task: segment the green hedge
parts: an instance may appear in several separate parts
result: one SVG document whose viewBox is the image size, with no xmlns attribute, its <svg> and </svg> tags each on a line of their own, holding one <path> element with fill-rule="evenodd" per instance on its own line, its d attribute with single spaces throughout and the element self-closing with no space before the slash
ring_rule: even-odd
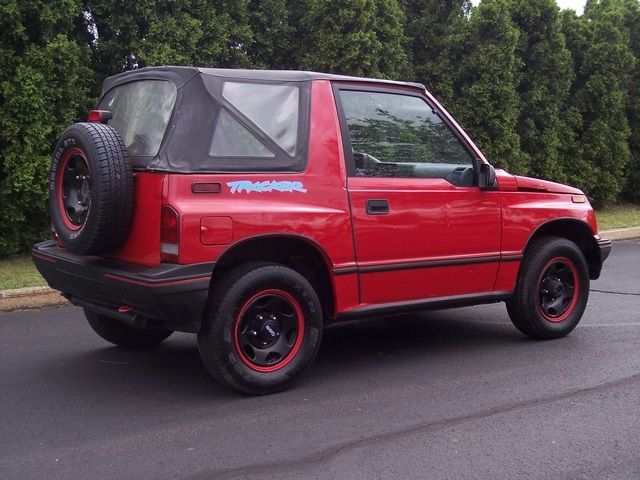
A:
<svg viewBox="0 0 640 480">
<path fill-rule="evenodd" d="M 33 242 L 48 236 L 47 183 L 50 153 L 58 135 L 70 124 L 82 118 L 95 102 L 101 79 L 121 71 L 150 65 L 173 64 L 225 67 L 298 68 L 423 82 L 455 115 L 494 164 L 518 173 L 569 183 L 584 189 L 599 206 L 623 199 L 640 203 L 640 82 L 640 8 L 638 0 L 590 0 L 583 15 L 579 17 L 571 10 L 561 11 L 554 0 L 484 0 L 475 8 L 468 1 L 416 0 L 139 0 L 133 3 L 116 0 L 4 0 L 0 6 L 0 256 L 27 251 Z"/>
</svg>

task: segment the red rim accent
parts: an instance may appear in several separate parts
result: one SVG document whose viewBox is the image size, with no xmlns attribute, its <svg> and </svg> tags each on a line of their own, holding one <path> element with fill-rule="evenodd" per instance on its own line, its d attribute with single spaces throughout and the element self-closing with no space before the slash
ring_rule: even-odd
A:
<svg viewBox="0 0 640 480">
<path fill-rule="evenodd" d="M 58 175 L 56 181 L 56 189 L 55 194 L 57 198 L 58 208 L 61 214 L 61 217 L 66 228 L 73 231 L 77 231 L 83 228 L 83 227 L 86 222 L 80 225 L 73 224 L 66 211 L 63 200 L 63 188 L 64 172 L 71 158 L 75 155 L 79 155 L 83 160 L 88 168 L 88 163 L 83 150 L 77 147 L 73 147 L 66 152 L 62 160 L 61 165 L 58 169 Z"/>
<path fill-rule="evenodd" d="M 259 292 L 245 301 L 234 321 L 234 344 L 236 352 L 244 364 L 253 370 L 262 373 L 269 373 L 277 371 L 283 368 L 290 363 L 297 354 L 301 347 L 304 335 L 304 318 L 302 310 L 298 302 L 292 295 L 285 291 L 277 289 L 267 289 Z M 254 302 L 265 296 L 274 295 L 282 297 L 293 307 L 297 320 L 298 331 L 296 340 L 290 352 L 282 359 L 270 366 L 263 366 L 253 363 L 244 353 L 239 342 L 239 329 L 243 316 Z"/>
<path fill-rule="evenodd" d="M 549 261 L 542 270 L 538 280 L 536 294 L 538 305 L 538 309 L 542 316 L 548 321 L 552 323 L 560 323 L 570 316 L 576 306 L 580 293 L 580 284 L 578 272 L 573 262 L 569 259 L 565 257 L 556 257 Z M 567 308 L 560 316 L 551 316 L 546 313 L 540 304 L 540 298 L 539 300 L 541 284 L 545 274 L 551 265 L 556 263 L 562 263 L 569 268 L 574 282 L 574 290 L 570 305 Z"/>
</svg>

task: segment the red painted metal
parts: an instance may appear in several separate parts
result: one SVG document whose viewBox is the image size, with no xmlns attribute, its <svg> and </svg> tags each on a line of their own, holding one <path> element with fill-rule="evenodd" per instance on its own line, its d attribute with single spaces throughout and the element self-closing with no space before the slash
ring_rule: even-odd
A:
<svg viewBox="0 0 640 480">
<path fill-rule="evenodd" d="M 482 191 L 476 187 L 455 187 L 443 179 L 354 177 L 349 179 L 349 184 L 358 263 L 360 268 L 380 265 L 449 260 L 470 260 L 468 265 L 448 265 L 373 273 L 360 274 L 362 303 L 369 304 L 492 291 L 499 264 L 501 232 L 500 199 L 498 191 Z M 367 215 L 365 202 L 370 199 L 386 199 L 389 204 L 389 213 L 385 215 Z M 492 257 L 496 259 L 489 263 L 471 263 L 482 257 Z"/>
<path fill-rule="evenodd" d="M 160 244 L 161 212 L 163 201 L 163 185 L 167 180 L 168 174 L 141 172 L 135 172 L 134 177 L 134 210 L 128 237 L 120 248 L 108 257 L 127 262 L 149 266 L 154 266 L 160 264 Z"/>
</svg>

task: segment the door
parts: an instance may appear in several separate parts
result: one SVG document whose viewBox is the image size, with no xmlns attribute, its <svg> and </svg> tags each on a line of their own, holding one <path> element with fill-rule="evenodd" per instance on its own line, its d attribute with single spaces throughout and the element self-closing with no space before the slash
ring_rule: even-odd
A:
<svg viewBox="0 0 640 480">
<path fill-rule="evenodd" d="M 336 88 L 349 174 L 348 185 L 360 282 L 361 304 L 377 304 L 486 293 L 493 291 L 500 259 L 501 218 L 498 192 L 478 188 L 471 147 L 463 143 L 460 136 L 439 115 L 419 93 L 412 94 L 402 90 L 349 87 Z"/>
</svg>

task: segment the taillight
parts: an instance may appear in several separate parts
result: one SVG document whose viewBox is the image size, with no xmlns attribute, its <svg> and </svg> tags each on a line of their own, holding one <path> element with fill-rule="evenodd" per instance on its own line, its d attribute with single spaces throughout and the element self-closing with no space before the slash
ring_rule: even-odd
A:
<svg viewBox="0 0 640 480">
<path fill-rule="evenodd" d="M 110 111 L 102 110 L 89 110 L 87 121 L 94 123 L 105 123 L 112 118 L 112 114 Z"/>
<path fill-rule="evenodd" d="M 179 224 L 180 222 L 179 215 L 170 205 L 164 205 L 162 208 L 161 221 L 161 259 L 165 262 L 176 263 L 178 259 L 179 247 Z"/>
</svg>

